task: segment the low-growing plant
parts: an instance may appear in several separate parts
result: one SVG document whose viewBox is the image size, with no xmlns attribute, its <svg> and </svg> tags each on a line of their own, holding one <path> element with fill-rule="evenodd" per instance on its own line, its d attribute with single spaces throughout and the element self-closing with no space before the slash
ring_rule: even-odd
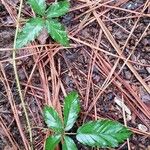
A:
<svg viewBox="0 0 150 150">
<path fill-rule="evenodd" d="M 69 40 L 67 34 L 64 27 L 57 19 L 59 17 L 64 15 L 69 11 L 70 3 L 66 0 L 61 1 L 57 2 L 54 3 L 47 8 L 45 1 L 46 0 L 28 0 L 27 2 L 30 4 L 33 10 L 37 16 L 33 18 L 29 19 L 30 20 L 26 23 L 21 32 L 19 32 L 17 37 L 16 48 L 20 48 L 32 41 L 37 37 L 44 28 L 46 29 L 52 38 L 53 39 L 64 46 L 69 46 Z"/>
<path fill-rule="evenodd" d="M 77 147 L 73 140 L 69 135 L 76 135 L 76 139 L 81 143 L 87 146 L 95 147 L 104 148 L 116 147 L 125 140 L 131 135 L 131 131 L 129 129 L 118 122 L 110 120 L 104 119 L 106 120 L 102 120 L 90 121 L 84 124 L 78 128 L 76 133 L 68 133 L 68 132 L 74 125 L 78 116 L 80 111 L 80 107 L 79 100 L 77 92 L 72 92 L 66 96 L 64 102 L 63 115 L 63 119 L 60 118 L 57 112 L 53 107 L 45 106 L 43 111 L 44 119 L 47 125 L 51 130 L 53 133 L 53 135 L 51 135 L 46 139 L 45 146 L 45 150 L 54 150 L 59 143 L 61 142 L 63 150 L 77 150 Z"/>
</svg>

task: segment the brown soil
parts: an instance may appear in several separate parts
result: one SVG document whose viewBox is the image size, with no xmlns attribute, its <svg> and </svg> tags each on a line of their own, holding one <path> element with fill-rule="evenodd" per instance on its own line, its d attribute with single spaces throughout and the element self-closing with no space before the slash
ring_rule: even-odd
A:
<svg viewBox="0 0 150 150">
<path fill-rule="evenodd" d="M 42 36 L 44 41 L 39 38 L 24 48 L 17 51 L 16 61 L 21 87 L 31 124 L 34 150 L 42 150 L 44 145 L 44 141 L 49 132 L 45 131 L 46 126 L 44 123 L 42 115 L 42 109 L 45 104 L 52 105 L 61 113 L 64 95 L 75 89 L 79 94 L 82 107 L 80 116 L 73 130 L 75 131 L 79 125 L 86 121 L 103 118 L 106 118 L 118 121 L 123 124 L 126 122 L 133 132 L 133 134 L 129 141 L 122 144 L 116 150 L 150 150 L 150 69 L 150 4 L 149 0 L 113 0 L 115 1 L 101 0 L 96 6 L 96 1 L 92 1 L 80 0 L 72 0 L 70 12 L 59 20 L 65 25 L 68 32 L 71 44 L 69 48 L 65 48 L 56 43 L 50 37 L 46 38 L 43 32 Z M 1 128 L 0 133 L 0 150 L 30 149 L 25 147 L 30 141 L 24 114 L 16 84 L 12 62 L 12 50 L 14 39 L 16 25 L 14 19 L 16 19 L 19 5 L 19 0 L 2 0 L 0 3 L 0 124 Z M 28 5 L 24 3 L 22 9 L 21 20 L 26 19 L 33 15 Z M 124 117 L 122 108 L 116 101 L 123 101 L 132 114 L 125 113 Z M 79 150 L 89 150 L 93 148 L 86 147 L 75 141 Z M 20 22 L 21 26 L 25 22 Z M 47 3 L 53 2 L 48 0 Z M 25 137 L 25 142 L 22 141 Z"/>
</svg>

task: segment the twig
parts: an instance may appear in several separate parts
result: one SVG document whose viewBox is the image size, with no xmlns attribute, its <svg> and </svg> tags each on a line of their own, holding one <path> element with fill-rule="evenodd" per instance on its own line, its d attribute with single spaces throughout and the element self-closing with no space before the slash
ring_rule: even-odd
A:
<svg viewBox="0 0 150 150">
<path fill-rule="evenodd" d="M 24 99 L 22 94 L 21 89 L 19 78 L 17 71 L 16 62 L 15 60 L 16 56 L 16 42 L 19 26 L 19 20 L 21 13 L 22 6 L 23 2 L 23 0 L 20 0 L 20 4 L 19 9 L 17 20 L 16 26 L 16 30 L 14 39 L 13 52 L 13 65 L 15 77 L 18 90 L 20 98 L 22 104 L 23 110 L 24 111 L 27 124 L 29 131 L 30 141 L 31 145 L 30 149 L 32 150 L 33 149 L 32 146 L 32 134 L 31 127 L 29 119 L 25 105 Z"/>
</svg>

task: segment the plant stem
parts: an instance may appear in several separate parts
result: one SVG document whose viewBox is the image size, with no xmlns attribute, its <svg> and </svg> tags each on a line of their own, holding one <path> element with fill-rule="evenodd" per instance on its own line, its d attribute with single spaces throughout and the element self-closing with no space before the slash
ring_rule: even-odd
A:
<svg viewBox="0 0 150 150">
<path fill-rule="evenodd" d="M 22 6 L 23 2 L 23 0 L 20 0 L 19 12 L 18 13 L 16 26 L 16 30 L 14 39 L 13 52 L 13 65 L 15 77 L 18 90 L 19 94 L 19 95 L 23 109 L 25 116 L 27 124 L 28 130 L 29 130 L 30 142 L 31 145 L 30 150 L 34 149 L 31 147 L 33 147 L 32 144 L 33 140 L 32 139 L 32 134 L 31 127 L 27 111 L 25 105 L 24 99 L 22 94 L 21 89 L 19 78 L 17 71 L 16 62 L 15 60 L 16 56 L 16 42 L 19 26 L 19 21 L 21 13 Z"/>
<path fill-rule="evenodd" d="M 65 133 L 65 135 L 76 135 L 78 133 Z"/>
</svg>

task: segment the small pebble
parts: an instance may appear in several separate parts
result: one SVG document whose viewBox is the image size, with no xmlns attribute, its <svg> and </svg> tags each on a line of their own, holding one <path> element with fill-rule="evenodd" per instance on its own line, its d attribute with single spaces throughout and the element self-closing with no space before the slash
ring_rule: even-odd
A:
<svg viewBox="0 0 150 150">
<path fill-rule="evenodd" d="M 146 67 L 146 69 L 150 75 L 150 67 Z"/>
<path fill-rule="evenodd" d="M 138 124 L 138 129 L 144 132 L 148 131 L 148 129 L 145 125 L 141 124 Z"/>
<path fill-rule="evenodd" d="M 132 76 L 131 72 L 130 71 L 126 71 L 124 72 L 125 74 L 125 78 L 128 80 L 130 80 Z"/>
</svg>

